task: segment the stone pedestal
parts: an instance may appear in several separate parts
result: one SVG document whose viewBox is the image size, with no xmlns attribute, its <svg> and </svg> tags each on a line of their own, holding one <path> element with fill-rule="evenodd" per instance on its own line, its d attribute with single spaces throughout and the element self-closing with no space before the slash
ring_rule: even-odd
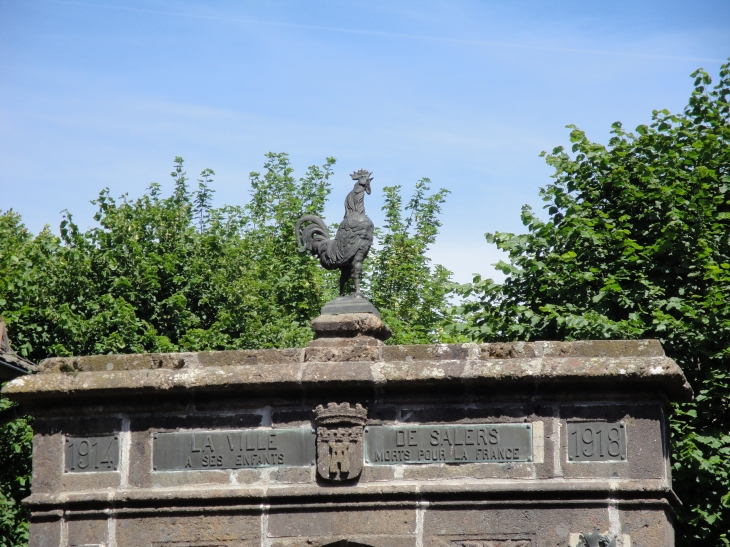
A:
<svg viewBox="0 0 730 547">
<path fill-rule="evenodd" d="M 329 362 L 372 361 L 378 361 L 382 359 L 383 341 L 389 339 L 392 333 L 379 317 L 370 313 L 348 313 L 344 314 L 328 314 L 319 316 L 312 321 L 311 326 L 317 337 L 307 347 L 305 359 L 312 361 Z"/>
<path fill-rule="evenodd" d="M 621 546 L 668 547 L 674 545 L 672 517 L 676 499 L 671 487 L 667 415 L 670 401 L 689 399 L 692 394 L 681 372 L 656 341 L 383 346 L 381 327 L 367 318 L 346 316 L 336 330 L 329 319 L 318 318 L 313 325 L 320 338 L 301 349 L 54 358 L 40 364 L 40 373 L 15 379 L 4 387 L 2 394 L 25 405 L 35 417 L 32 495 L 25 501 L 31 512 L 31 546 L 188 547 L 269 547 L 347 545 L 382 547 L 532 547 L 588 545 L 596 532 Z M 367 326 L 350 337 L 347 323 Z"/>
<path fill-rule="evenodd" d="M 365 314 L 367 313 L 375 315 L 379 320 L 381 317 L 379 310 L 372 305 L 367 299 L 353 295 L 347 295 L 338 297 L 324 305 L 321 310 L 322 316 L 330 315 L 353 314 Z"/>
<path fill-rule="evenodd" d="M 318 339 L 324 338 L 329 339 L 333 338 L 344 339 L 358 337 L 368 337 L 383 341 L 389 339 L 392 334 L 391 330 L 385 325 L 379 317 L 371 313 L 346 313 L 342 314 L 323 314 L 316 318 L 311 322 L 311 326 Z"/>
</svg>

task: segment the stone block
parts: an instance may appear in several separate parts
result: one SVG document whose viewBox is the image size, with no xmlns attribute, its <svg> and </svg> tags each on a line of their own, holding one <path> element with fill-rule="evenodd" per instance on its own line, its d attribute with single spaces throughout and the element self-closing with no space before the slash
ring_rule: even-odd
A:
<svg viewBox="0 0 730 547">
<path fill-rule="evenodd" d="M 531 358 L 538 357 L 535 347 L 535 343 L 523 342 L 510 342 L 506 343 L 501 343 L 479 344 L 479 359 L 502 359 L 525 358 Z"/>
<path fill-rule="evenodd" d="M 228 484 L 232 481 L 228 470 L 186 470 L 184 471 L 172 471 L 154 472 L 150 475 L 148 483 L 151 488 L 164 488 L 181 487 L 211 484 Z"/>
<path fill-rule="evenodd" d="M 91 437 L 117 433 L 121 427 L 121 419 L 114 417 L 106 417 L 86 418 L 82 417 L 71 420 L 65 419 L 37 419 L 34 425 L 35 434 L 33 441 L 34 449 L 33 472 L 33 492 L 41 493 L 58 491 L 95 490 L 119 486 L 119 473 L 114 471 L 75 473 L 66 473 L 64 467 L 65 453 L 65 440 L 67 436 L 86 436 Z"/>
<path fill-rule="evenodd" d="M 55 492 L 61 490 L 61 480 L 63 472 L 64 452 L 64 439 L 61 433 L 44 428 L 42 423 L 35 421 L 35 433 L 33 439 L 33 453 L 32 486 L 33 492 L 44 493 Z"/>
<path fill-rule="evenodd" d="M 615 478 L 638 479 L 666 479 L 667 451 L 668 439 L 664 439 L 662 428 L 662 411 L 658 402 L 639 405 L 613 404 L 567 405 L 560 407 L 562 437 L 561 442 L 561 465 L 565 478 L 600 478 L 611 479 Z M 592 421 L 623 422 L 626 429 L 627 458 L 625 461 L 577 462 L 569 461 L 567 454 L 567 421 Z"/>
<path fill-rule="evenodd" d="M 82 356 L 78 357 L 54 357 L 43 360 L 39 366 L 40 373 L 59 373 L 142 370 L 195 368 L 201 366 L 232 366 L 302 362 L 303 351 L 297 347 L 288 349 L 236 350 L 209 352 L 168 353 Z"/>
<path fill-rule="evenodd" d="M 567 546 L 572 532 L 583 527 L 607 527 L 608 523 L 607 509 L 585 506 L 542 508 L 506 505 L 508 506 L 486 506 L 479 510 L 469 508 L 435 509 L 427 509 L 424 514 L 423 543 L 424 547 L 537 547 L 544 545 Z"/>
<path fill-rule="evenodd" d="M 334 338 L 371 337 L 380 340 L 387 340 L 392 334 L 389 328 L 383 323 L 379 317 L 371 313 L 344 313 L 342 314 L 334 314 L 320 315 L 311 322 L 311 326 L 318 338 Z"/>
<path fill-rule="evenodd" d="M 116 525 L 116 547 L 131 547 L 169 545 L 180 547 L 210 546 L 241 547 L 258 547 L 260 543 L 261 517 L 257 515 L 241 514 L 199 515 L 184 514 L 176 516 L 160 515 L 154 517 L 136 518 L 118 518 Z"/>
<path fill-rule="evenodd" d="M 620 532 L 630 536 L 632 546 L 637 547 L 646 546 L 650 547 L 673 546 L 675 542 L 674 530 L 672 524 L 673 520 L 666 506 L 663 511 L 659 506 L 654 510 L 634 506 L 634 508 L 626 508 L 619 511 Z"/>
<path fill-rule="evenodd" d="M 128 473 L 128 484 L 134 487 L 148 487 L 152 485 L 152 438 L 151 433 L 146 429 L 141 431 L 133 431 L 130 433 L 129 462 L 135 462 L 135 465 L 130 465 Z"/>
<path fill-rule="evenodd" d="M 330 362 L 345 363 L 354 361 L 359 362 L 377 361 L 380 360 L 382 342 L 366 335 L 353 338 L 323 338 L 312 341 L 305 350 L 304 362 Z"/>
<path fill-rule="evenodd" d="M 72 473 L 62 473 L 59 485 L 60 491 L 97 491 L 107 489 L 119 488 L 121 476 L 119 471 L 106 471 L 104 472 Z M 36 490 L 34 485 L 34 492 Z"/>
<path fill-rule="evenodd" d="M 303 350 L 299 348 L 290 348 L 288 349 L 235 350 L 202 352 L 198 353 L 198 360 L 201 366 L 234 366 L 268 364 L 291 363 L 300 363 L 303 359 Z"/>
<path fill-rule="evenodd" d="M 61 532 L 62 525 L 61 520 L 57 518 L 53 519 L 40 519 L 31 518 L 30 527 L 30 534 L 28 547 L 57 547 L 61 546 Z"/>
<path fill-rule="evenodd" d="M 476 348 L 476 344 L 439 344 L 435 345 L 409 345 L 387 346 L 383 347 L 383 361 L 414 361 L 453 360 L 466 359 L 470 357 L 470 350 L 472 347 Z"/>
<path fill-rule="evenodd" d="M 369 482 L 378 482 L 395 480 L 395 466 L 377 466 L 365 465 L 360 478 L 360 482 L 364 483 Z"/>
<path fill-rule="evenodd" d="M 298 427 L 305 424 L 312 424 L 312 407 L 300 407 L 298 408 L 293 408 L 275 409 L 271 411 L 272 425 L 274 427 Z"/>
<path fill-rule="evenodd" d="M 403 404 L 399 420 L 405 423 L 522 423 L 550 415 L 551 409 L 537 406 L 533 404 L 514 403 L 496 404 L 462 404 L 421 405 L 412 407 Z"/>
<path fill-rule="evenodd" d="M 63 373 L 80 372 L 147 369 L 158 368 L 156 367 L 151 354 L 133 354 L 129 355 L 104 355 L 73 357 L 54 357 L 43 360 L 40 364 L 41 373 Z"/>
<path fill-rule="evenodd" d="M 360 547 L 364 546 L 371 547 L 416 547 L 417 543 L 415 535 L 353 535 L 349 534 L 342 536 L 322 536 L 310 537 L 282 538 L 272 539 L 268 541 L 268 547 L 300 547 L 303 545 L 307 547 Z"/>
<path fill-rule="evenodd" d="M 234 429 L 258 427 L 262 424 L 262 411 L 247 412 L 243 411 L 231 414 L 227 413 L 211 413 L 199 414 L 188 412 L 184 412 L 172 414 L 157 414 L 133 416 L 130 421 L 130 431 L 174 431 L 184 429 Z"/>
<path fill-rule="evenodd" d="M 294 537 L 298 536 L 311 538 L 319 536 L 332 536 L 347 537 L 353 535 L 371 536 L 376 535 L 406 535 L 415 533 L 416 517 L 415 510 L 393 508 L 385 510 L 347 510 L 337 509 L 312 512 L 307 510 L 286 512 L 272 511 L 268 517 L 268 535 L 273 538 Z"/>
<path fill-rule="evenodd" d="M 405 465 L 403 471 L 403 480 L 426 481 L 447 481 L 457 479 L 533 479 L 535 475 L 535 465 L 528 463 L 495 463 L 489 464 L 472 463 L 468 464 L 441 464 Z"/>
<path fill-rule="evenodd" d="M 590 358 L 601 357 L 638 357 L 642 358 L 653 357 L 664 357 L 665 353 L 659 341 L 647 339 L 645 340 L 590 340 L 567 342 L 553 341 L 533 342 L 537 355 L 547 357 L 586 357 Z"/>
<path fill-rule="evenodd" d="M 247 387 L 244 393 L 237 390 L 206 393 L 197 394 L 191 405 L 197 411 L 201 413 L 219 413 L 224 408 L 229 412 L 237 411 L 250 412 L 272 405 L 288 405 L 292 402 L 287 391 L 283 389 L 274 392 L 264 389 L 258 390 L 255 385 Z M 257 366 L 247 367 L 252 371 L 257 370 Z M 296 365 L 297 369 L 302 365 Z"/>
<path fill-rule="evenodd" d="M 234 484 L 249 485 L 262 481 L 262 474 L 265 473 L 268 475 L 269 469 L 251 468 L 247 468 L 248 469 L 231 470 Z"/>
<path fill-rule="evenodd" d="M 368 405 L 368 425 L 380 425 L 393 424 L 398 418 L 399 410 L 398 406 L 378 404 L 376 405 Z"/>
<path fill-rule="evenodd" d="M 101 436 L 110 434 L 114 434 L 120 431 L 122 422 L 121 418 L 114 416 L 102 416 L 93 417 L 77 416 L 72 420 L 61 418 L 45 417 L 39 425 L 44 433 L 61 433 L 68 436 Z"/>
<path fill-rule="evenodd" d="M 298 484 L 311 483 L 315 482 L 314 469 L 313 467 L 280 467 L 275 470 L 274 476 L 274 480 L 279 483 L 292 484 Z"/>
<path fill-rule="evenodd" d="M 108 545 L 108 518 L 94 518 L 72 519 L 67 522 L 68 546 L 73 547 L 89 545 Z"/>
<path fill-rule="evenodd" d="M 330 363 L 321 362 L 317 363 L 308 363 L 303 373 L 302 379 L 302 383 L 323 385 L 334 382 L 339 383 L 355 383 L 360 382 L 365 383 L 371 381 L 372 377 L 370 368 L 359 363 Z"/>
<path fill-rule="evenodd" d="M 521 511 L 516 511 L 506 508 L 485 507 L 481 509 L 462 507 L 427 509 L 424 514 L 423 530 L 424 538 L 424 547 L 434 547 L 440 543 L 439 536 L 445 536 L 449 538 L 468 536 L 474 537 L 481 536 L 488 538 L 489 536 L 506 537 L 505 534 L 516 535 L 523 535 L 529 538 L 537 532 L 539 524 L 537 510 L 533 509 L 525 509 Z"/>
<path fill-rule="evenodd" d="M 376 379 L 383 383 L 399 385 L 414 384 L 419 381 L 431 383 L 447 384 L 449 379 L 463 378 L 466 366 L 466 362 L 457 360 L 446 360 L 444 361 L 400 361 L 377 363 L 371 367 L 374 371 Z"/>
</svg>

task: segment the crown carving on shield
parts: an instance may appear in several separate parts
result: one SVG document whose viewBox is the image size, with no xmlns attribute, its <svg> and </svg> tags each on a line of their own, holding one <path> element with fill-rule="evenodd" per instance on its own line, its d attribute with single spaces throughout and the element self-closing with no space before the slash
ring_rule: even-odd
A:
<svg viewBox="0 0 730 547">
<path fill-rule="evenodd" d="M 336 404 L 338 403 L 328 403 L 326 408 L 321 405 L 317 406 L 314 412 L 314 420 L 317 425 L 338 424 L 344 424 L 364 426 L 367 419 L 367 409 L 357 403 L 354 408 L 348 403 Z"/>
</svg>

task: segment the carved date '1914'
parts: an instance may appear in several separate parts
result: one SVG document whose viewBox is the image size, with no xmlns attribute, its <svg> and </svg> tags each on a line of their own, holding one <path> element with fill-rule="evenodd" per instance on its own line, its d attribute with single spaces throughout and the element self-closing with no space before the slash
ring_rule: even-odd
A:
<svg viewBox="0 0 730 547">
<path fill-rule="evenodd" d="M 119 449 L 118 437 L 113 435 L 94 437 L 66 437 L 65 446 L 65 472 L 94 472 L 113 471 L 117 470 Z"/>
</svg>

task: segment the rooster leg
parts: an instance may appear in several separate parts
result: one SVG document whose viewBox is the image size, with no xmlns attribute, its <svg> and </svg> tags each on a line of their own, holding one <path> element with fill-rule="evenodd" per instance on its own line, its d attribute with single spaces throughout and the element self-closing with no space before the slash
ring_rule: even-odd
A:
<svg viewBox="0 0 730 547">
<path fill-rule="evenodd" d="M 365 257 L 360 257 L 360 253 L 358 253 L 353 261 L 352 266 L 352 278 L 353 276 L 355 290 L 354 297 L 365 298 L 360 289 L 360 280 L 362 268 L 363 258 Z"/>
<path fill-rule="evenodd" d="M 340 289 L 340 296 L 346 296 L 345 287 L 347 282 L 350 278 L 352 274 L 351 267 L 348 265 L 346 265 L 341 268 L 340 283 L 339 281 Z"/>
</svg>

